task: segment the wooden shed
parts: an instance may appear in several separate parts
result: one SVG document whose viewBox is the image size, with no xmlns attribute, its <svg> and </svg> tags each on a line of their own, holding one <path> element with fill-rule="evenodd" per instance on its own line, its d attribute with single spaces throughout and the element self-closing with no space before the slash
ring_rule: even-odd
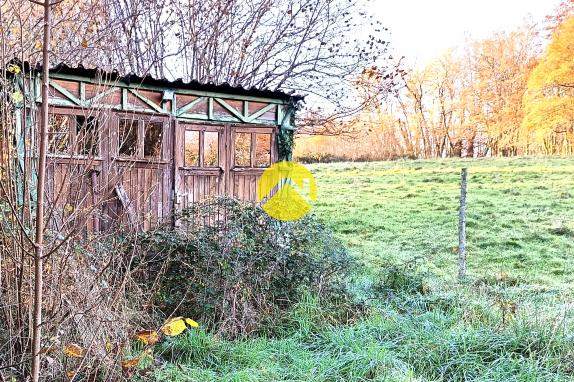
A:
<svg viewBox="0 0 574 382">
<path fill-rule="evenodd" d="M 289 159 L 296 109 L 302 98 L 282 92 L 194 82 L 172 81 L 69 66 L 61 64 L 50 69 L 50 109 L 46 199 L 50 208 L 50 224 L 57 228 L 70 224 L 82 214 L 87 231 L 105 230 L 118 225 L 146 230 L 173 218 L 174 214 L 194 202 L 216 195 L 226 195 L 255 202 L 258 180 L 265 168 L 277 161 Z M 41 68 L 24 65 L 13 74 L 15 91 L 25 95 L 15 108 L 16 133 L 15 138 L 23 184 L 20 191 L 22 200 L 30 197 L 32 206 L 35 194 L 29 174 L 33 174 L 38 109 L 41 102 Z"/>
</svg>

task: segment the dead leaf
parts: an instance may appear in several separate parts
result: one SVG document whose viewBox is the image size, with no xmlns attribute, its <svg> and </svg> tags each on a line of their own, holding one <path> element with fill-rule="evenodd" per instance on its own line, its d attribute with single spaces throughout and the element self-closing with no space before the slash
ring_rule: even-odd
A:
<svg viewBox="0 0 574 382">
<path fill-rule="evenodd" d="M 140 361 L 140 357 L 136 357 L 134 358 L 121 361 L 121 366 L 123 371 L 126 372 L 138 366 L 138 365 Z"/>
<path fill-rule="evenodd" d="M 83 354 L 83 350 L 79 345 L 75 344 L 68 344 L 64 349 L 64 354 L 67 356 L 74 358 L 81 358 Z"/>
<path fill-rule="evenodd" d="M 155 331 L 151 330 L 144 330 L 146 331 L 141 331 L 137 332 L 134 334 L 134 338 L 142 342 L 146 345 L 153 345 L 158 342 L 160 338 L 159 334 Z"/>
<path fill-rule="evenodd" d="M 35 42 L 35 49 L 39 50 L 42 49 L 43 45 L 43 43 L 42 42 L 38 40 L 38 41 Z"/>
<path fill-rule="evenodd" d="M 83 48 L 87 48 L 88 46 L 88 42 L 84 37 L 81 42 L 81 47 Z"/>
</svg>

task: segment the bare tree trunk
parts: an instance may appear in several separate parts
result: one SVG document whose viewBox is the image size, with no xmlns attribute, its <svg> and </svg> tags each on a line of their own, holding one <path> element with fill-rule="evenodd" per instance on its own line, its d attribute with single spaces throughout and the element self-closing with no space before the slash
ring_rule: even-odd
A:
<svg viewBox="0 0 574 382">
<path fill-rule="evenodd" d="M 461 168 L 461 190 L 460 197 L 459 220 L 459 250 L 458 267 L 459 265 L 458 276 L 461 281 L 466 277 L 466 205 L 467 183 L 467 168 Z"/>
<path fill-rule="evenodd" d="M 48 101 L 49 95 L 48 91 L 49 73 L 49 57 L 51 18 L 50 11 L 50 4 L 49 0 L 44 0 L 44 11 L 42 77 L 42 93 L 41 116 L 39 132 L 38 174 L 37 183 L 37 201 L 35 219 L 35 239 L 34 262 L 34 301 L 33 322 L 32 345 L 32 357 L 31 376 L 32 382 L 38 382 L 40 373 L 41 328 L 42 322 L 43 278 L 43 256 L 44 244 L 43 240 L 44 222 L 44 197 L 46 162 L 47 136 L 48 124 Z"/>
</svg>

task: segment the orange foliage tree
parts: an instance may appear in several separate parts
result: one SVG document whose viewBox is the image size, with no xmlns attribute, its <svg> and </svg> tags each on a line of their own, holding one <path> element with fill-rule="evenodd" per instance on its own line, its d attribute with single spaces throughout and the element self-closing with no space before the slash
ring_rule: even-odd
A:
<svg viewBox="0 0 574 382">
<path fill-rule="evenodd" d="M 541 151 L 546 154 L 574 154 L 574 68 L 572 64 L 574 60 L 574 17 L 570 16 L 553 34 L 552 39 L 543 56 L 532 72 L 528 80 L 528 88 L 523 100 L 525 115 L 522 125 L 522 139 L 528 143 L 529 152 Z"/>
</svg>

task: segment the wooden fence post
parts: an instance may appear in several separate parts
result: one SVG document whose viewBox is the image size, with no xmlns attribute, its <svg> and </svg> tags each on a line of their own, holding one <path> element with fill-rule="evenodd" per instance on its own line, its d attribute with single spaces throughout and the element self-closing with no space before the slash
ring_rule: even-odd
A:
<svg viewBox="0 0 574 382">
<path fill-rule="evenodd" d="M 466 275 L 466 205 L 467 183 L 467 168 L 462 168 L 461 171 L 460 197 L 459 218 L 459 242 L 458 255 L 459 253 L 458 262 L 458 276 L 460 280 L 464 279 Z"/>
</svg>

